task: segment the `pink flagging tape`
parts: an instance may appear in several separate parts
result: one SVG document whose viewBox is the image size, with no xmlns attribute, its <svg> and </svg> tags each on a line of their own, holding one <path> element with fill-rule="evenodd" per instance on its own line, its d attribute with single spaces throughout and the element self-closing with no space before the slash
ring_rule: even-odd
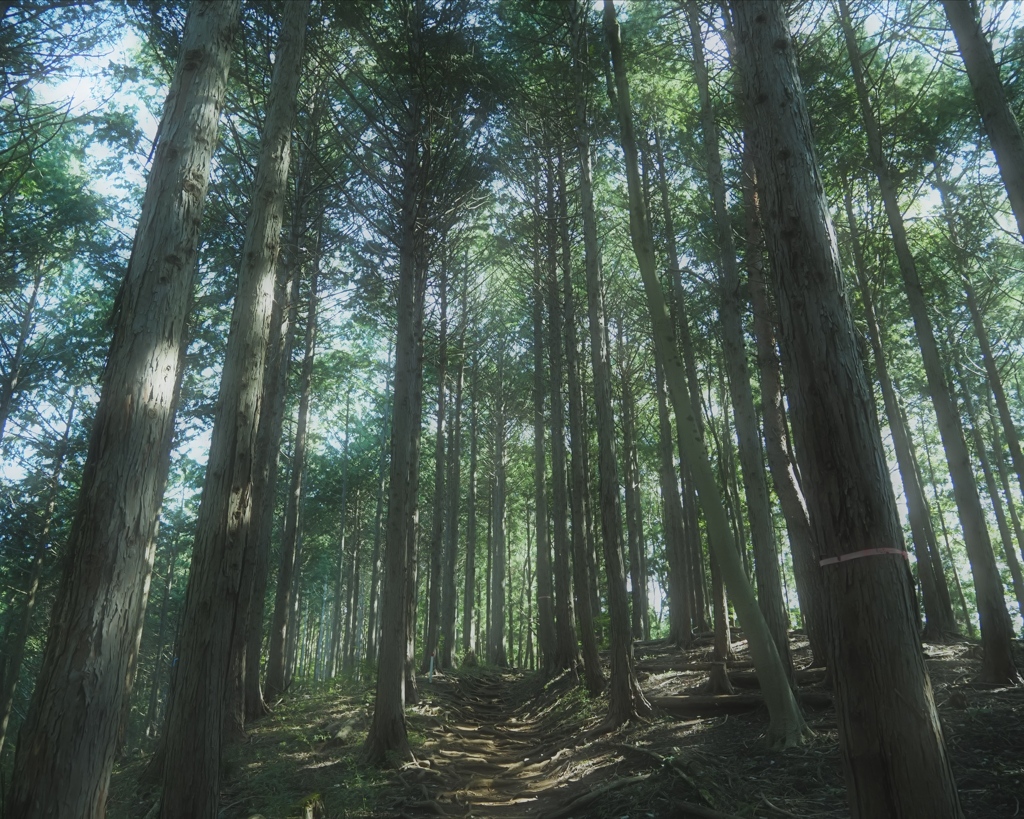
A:
<svg viewBox="0 0 1024 819">
<path fill-rule="evenodd" d="M 894 548 L 873 548 L 826 558 L 820 560 L 820 566 L 824 566 L 848 561 L 864 557 L 878 555 L 895 554 L 909 560 L 909 555 L 905 550 Z"/>
</svg>

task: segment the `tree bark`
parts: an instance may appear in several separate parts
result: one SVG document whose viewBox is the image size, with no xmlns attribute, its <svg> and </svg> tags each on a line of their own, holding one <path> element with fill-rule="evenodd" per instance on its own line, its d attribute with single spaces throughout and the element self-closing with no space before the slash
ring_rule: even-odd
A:
<svg viewBox="0 0 1024 819">
<path fill-rule="evenodd" d="M 819 558 L 797 469 L 787 450 L 788 432 L 781 379 L 781 365 L 776 346 L 777 311 L 770 297 L 764 271 L 764 246 L 752 159 L 747 138 L 744 149 L 744 170 L 743 193 L 747 241 L 746 264 L 752 305 L 768 462 L 776 492 L 786 521 L 799 601 L 812 655 L 812 666 L 825 666 L 827 653 L 824 606 L 818 562 Z"/>
<path fill-rule="evenodd" d="M 1019 231 L 1024 238 L 1024 136 L 1010 105 L 991 46 L 981 30 L 977 3 L 973 0 L 943 0 L 943 6 L 960 51 L 985 129 L 988 134 Z M 1017 465 L 1018 472 L 1024 473 L 1024 469 Z"/>
<path fill-rule="evenodd" d="M 487 644 L 487 661 L 502 668 L 508 665 L 505 642 L 506 568 L 505 552 L 506 544 L 505 522 L 506 504 L 506 431 L 504 384 L 505 374 L 505 351 L 503 345 L 498 354 L 495 405 L 493 416 L 493 454 L 494 486 L 491 501 L 491 525 L 492 529 L 489 609 L 490 613 Z"/>
<path fill-rule="evenodd" d="M 787 672 L 793 673 L 788 639 L 789 619 L 783 599 L 778 557 L 767 487 L 760 431 L 751 388 L 742 318 L 746 306 L 741 283 L 731 219 L 726 205 L 726 190 L 715 110 L 712 102 L 700 28 L 699 10 L 696 2 L 690 0 L 686 7 L 693 51 L 693 62 L 699 95 L 708 180 L 711 192 L 720 275 L 720 312 L 723 353 L 735 423 L 751 539 L 753 545 L 758 602 Z"/>
<path fill-rule="evenodd" d="M 597 233 L 597 215 L 594 203 L 588 117 L 584 81 L 586 46 L 585 34 L 586 4 L 574 6 L 573 22 L 574 57 L 577 62 L 576 99 L 578 114 L 576 129 L 580 167 L 580 191 L 583 223 L 588 312 L 598 446 L 598 488 L 601 535 L 605 562 L 610 639 L 609 646 L 610 665 L 609 702 L 605 726 L 612 728 L 631 720 L 648 716 L 652 710 L 639 685 L 634 666 L 623 552 L 623 532 L 619 495 L 620 487 L 616 451 L 616 438 L 611 385 L 611 370 L 601 253 Z"/>
<path fill-rule="evenodd" d="M 868 141 L 870 159 L 877 177 L 919 346 L 951 478 L 965 542 L 974 577 L 984 652 L 981 677 L 985 681 L 1005 684 L 1018 682 L 1020 678 L 1011 649 L 1013 632 L 993 551 L 959 415 L 952 401 L 927 308 L 923 289 L 909 245 L 895 185 L 883 152 L 882 137 L 876 117 L 871 107 L 860 54 L 846 0 L 838 0 L 841 21 Z"/>
<path fill-rule="evenodd" d="M 456 639 L 455 627 L 457 614 L 456 575 L 459 524 L 461 503 L 462 412 L 465 363 L 465 338 L 467 322 L 467 285 L 463 283 L 461 299 L 457 361 L 455 373 L 453 417 L 449 435 L 448 509 L 447 536 L 443 568 L 440 669 L 448 669 L 454 666 L 454 655 Z"/>
<path fill-rule="evenodd" d="M 918 636 L 903 537 L 871 393 L 861 361 L 843 283 L 837 244 L 814 153 L 811 128 L 797 72 L 796 59 L 782 6 L 765 0 L 730 3 L 736 26 L 738 66 L 745 91 L 755 167 L 763 200 L 762 215 L 780 317 L 780 347 L 812 526 L 823 557 L 834 561 L 821 567 L 830 617 L 829 666 L 834 672 L 836 709 L 852 814 L 857 819 L 962 817 Z"/>
<path fill-rule="evenodd" d="M 625 495 L 627 547 L 631 592 L 631 621 L 632 635 L 635 640 L 649 639 L 649 630 L 647 606 L 647 578 L 643 556 L 644 548 L 642 502 L 640 491 L 640 479 L 636 437 L 636 403 L 623 338 L 624 329 L 619 319 L 616 336 L 621 388 L 620 398 L 623 451 L 623 475 Z"/>
<path fill-rule="evenodd" d="M 1010 527 L 991 465 L 980 422 L 977 415 L 969 384 L 966 379 L 958 361 L 954 360 L 954 366 L 961 390 L 961 395 L 968 424 L 972 434 L 976 456 L 980 465 L 995 516 L 1006 562 L 1010 572 L 1014 594 L 1020 614 L 1024 617 L 1024 579 L 1016 552 Z"/>
<path fill-rule="evenodd" d="M 183 344 L 193 282 L 200 221 L 240 7 L 238 0 L 200 1 L 192 4 L 160 128 L 161 135 L 149 177 L 131 258 L 115 307 L 113 334 L 74 521 L 68 541 L 66 566 L 52 611 L 48 637 L 33 698 L 20 735 L 6 807 L 9 814 L 25 817 L 103 817 L 129 668 L 139 636 L 153 559 L 155 530 L 167 475 Z"/>
<path fill-rule="evenodd" d="M 252 490 L 261 466 L 256 455 L 262 394 L 289 170 L 291 137 L 296 115 L 298 86 L 310 0 L 289 5 L 283 17 L 277 62 L 268 97 L 268 107 L 247 226 L 205 480 L 199 510 L 180 637 L 178 670 L 172 685 L 165 739 L 164 789 L 161 804 L 161 818 L 216 817 L 220 793 L 220 759 L 234 624 L 248 615 L 248 600 L 241 595 L 242 564 L 253 559 L 254 541 Z"/>
<path fill-rule="evenodd" d="M 538 648 L 541 668 L 545 674 L 551 674 L 556 668 L 555 660 L 557 635 L 555 629 L 553 576 L 548 529 L 547 461 L 545 441 L 545 395 L 547 382 L 545 365 L 544 312 L 544 277 L 541 260 L 540 217 L 539 195 L 535 205 L 539 214 L 535 221 L 536 236 L 534 241 L 532 309 L 533 333 L 533 403 L 534 427 L 533 431 L 534 503 L 536 514 L 536 544 L 538 604 Z M 553 251 L 549 246 L 548 255 L 550 260 Z M 551 230 L 546 233 L 550 240 Z M 549 186 L 554 181 L 548 178 Z M 551 195 L 547 199 L 550 206 Z"/>
<path fill-rule="evenodd" d="M 478 441 L 479 367 L 478 356 L 474 355 L 471 369 L 470 392 L 470 457 L 467 494 L 466 558 L 464 574 L 462 647 L 464 654 L 475 650 L 477 633 L 475 629 L 474 604 L 477 598 L 476 563 L 477 539 L 477 508 Z"/>
<path fill-rule="evenodd" d="M 393 367 L 392 354 L 393 350 L 389 348 L 380 438 L 380 450 L 376 491 L 376 509 L 374 517 L 374 537 L 371 558 L 370 592 L 369 592 L 366 660 L 371 664 L 376 662 L 380 619 L 379 603 L 380 597 L 380 554 L 384 499 L 387 475 L 390 413 L 392 405 L 391 387 Z"/>
</svg>

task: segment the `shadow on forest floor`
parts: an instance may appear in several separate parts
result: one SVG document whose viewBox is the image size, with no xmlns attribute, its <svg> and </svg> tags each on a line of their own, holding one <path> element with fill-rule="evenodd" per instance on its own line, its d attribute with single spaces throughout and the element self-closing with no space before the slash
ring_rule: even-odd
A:
<svg viewBox="0 0 1024 819">
<path fill-rule="evenodd" d="M 810 668 L 797 674 L 805 716 L 814 733 L 802 747 L 778 752 L 766 748 L 767 717 L 743 641 L 738 641 L 729 674 L 738 694 L 730 698 L 702 696 L 711 648 L 699 647 L 683 652 L 660 643 L 637 644 L 638 671 L 645 691 L 659 707 L 654 719 L 593 738 L 589 732 L 604 719 L 604 698 L 590 700 L 567 674 L 544 683 L 537 675 L 474 667 L 420 682 L 421 704 L 407 713 L 417 763 L 389 773 L 366 769 L 358 759 L 373 696 L 363 690 L 322 687 L 296 693 L 251 729 L 249 742 L 232 750 L 226 764 L 222 816 L 229 819 L 301 817 L 301 800 L 320 793 L 327 818 L 443 816 L 548 819 L 636 819 L 668 817 L 837 819 L 849 816 L 837 741 L 836 721 L 822 672 Z M 1024 689 L 986 689 L 971 684 L 980 666 L 973 643 L 925 644 L 928 666 L 965 813 L 974 819 L 1007 819 L 1020 815 L 1024 789 Z M 117 772 L 111 796 L 110 819 L 142 819 L 154 802 L 133 787 L 142 763 L 132 763 Z M 794 662 L 799 669 L 808 663 L 806 641 L 793 635 Z"/>
</svg>

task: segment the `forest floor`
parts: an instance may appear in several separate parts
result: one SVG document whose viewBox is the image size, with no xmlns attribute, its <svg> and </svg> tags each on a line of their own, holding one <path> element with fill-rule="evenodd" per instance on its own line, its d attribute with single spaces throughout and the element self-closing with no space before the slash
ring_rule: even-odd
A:
<svg viewBox="0 0 1024 819">
<path fill-rule="evenodd" d="M 377 771 L 360 763 L 359 751 L 369 720 L 373 693 L 356 685 L 300 688 L 252 728 L 248 742 L 231 750 L 225 763 L 222 818 L 233 819 L 302 817 L 304 803 L 323 802 L 317 819 L 454 816 L 481 819 L 638 819 L 668 817 L 704 819 L 837 819 L 848 816 L 835 717 L 823 671 L 807 666 L 806 642 L 795 634 L 793 645 L 800 697 L 812 735 L 802 747 L 777 752 L 766 745 L 767 717 L 743 641 L 735 642 L 729 673 L 735 696 L 704 696 L 711 648 L 699 647 L 683 652 L 659 643 L 637 644 L 638 671 L 646 694 L 657 708 L 654 718 L 602 734 L 595 733 L 604 716 L 605 698 L 591 699 L 568 673 L 545 682 L 535 674 L 478 667 L 420 679 L 420 704 L 407 710 L 415 762 L 395 771 Z M 983 688 L 973 682 L 979 668 L 977 645 L 967 642 L 925 644 L 926 658 L 965 814 L 973 819 L 1010 819 L 1024 814 L 1024 689 Z M 120 768 L 111 790 L 110 819 L 144 819 L 156 799 L 136 784 L 143 759 Z"/>
</svg>

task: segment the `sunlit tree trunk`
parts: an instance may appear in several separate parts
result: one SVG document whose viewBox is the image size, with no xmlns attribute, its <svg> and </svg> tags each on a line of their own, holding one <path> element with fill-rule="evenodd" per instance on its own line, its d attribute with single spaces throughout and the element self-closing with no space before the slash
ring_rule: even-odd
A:
<svg viewBox="0 0 1024 819">
<path fill-rule="evenodd" d="M 669 641 L 677 646 L 685 646 L 689 641 L 692 629 L 693 615 L 688 587 L 689 581 L 683 529 L 683 516 L 675 457 L 674 433 L 672 429 L 661 363 L 655 355 L 656 389 L 659 419 L 659 475 L 662 505 L 665 558 L 668 564 L 668 579 L 667 592 L 669 608 Z"/>
<path fill-rule="evenodd" d="M 863 368 L 843 283 L 837 243 L 818 169 L 792 42 L 782 5 L 766 0 L 746 0 L 730 3 L 736 26 L 736 54 L 743 85 L 773 283 L 780 314 L 780 346 L 810 519 L 825 563 L 821 569 L 828 607 L 830 663 L 835 683 L 836 709 L 852 814 L 857 819 L 962 817 L 919 641 L 911 585 L 902 532 L 871 391 Z"/>
<path fill-rule="evenodd" d="M 575 302 L 571 269 L 562 265 L 562 286 L 564 339 L 568 394 L 571 481 L 569 495 L 571 522 L 571 544 L 574 602 L 582 651 L 585 683 L 590 694 L 594 697 L 604 689 L 605 681 L 599 655 L 594 619 L 599 610 L 595 607 L 593 590 L 597 579 L 592 575 L 590 558 L 592 536 L 587 504 L 589 493 L 585 453 L 587 445 L 584 416 L 583 391 L 581 380 Z M 559 190 L 560 201 L 565 202 L 567 198 L 564 191 Z"/>
<path fill-rule="evenodd" d="M 405 719 L 405 672 L 407 641 L 407 584 L 414 568 L 409 563 L 410 530 L 414 528 L 414 501 L 410 496 L 416 487 L 414 437 L 418 437 L 420 424 L 416 396 L 421 364 L 418 358 L 419 342 L 417 331 L 422 332 L 422 320 L 418 314 L 417 207 L 421 184 L 419 144 L 421 102 L 414 92 L 407 107 L 404 140 L 403 173 L 397 295 L 393 409 L 387 509 L 380 602 L 380 641 L 378 649 L 376 694 L 372 721 L 364 747 L 365 756 L 371 763 L 382 764 L 390 756 L 403 761 L 411 759 Z"/>
<path fill-rule="evenodd" d="M 113 334 L 72 529 L 67 542 L 65 569 L 52 611 L 45 651 L 31 704 L 20 733 L 6 812 L 21 817 L 70 817 L 99 819 L 103 816 L 129 668 L 137 647 L 152 566 L 157 522 L 167 476 L 183 344 L 192 291 L 199 230 L 240 5 L 239 0 L 197 1 L 190 7 L 179 58 L 161 121 L 160 136 L 146 189 L 131 258 L 115 307 Z"/>
<path fill-rule="evenodd" d="M 800 742 L 805 725 L 788 682 L 788 676 L 746 577 L 732 538 L 719 492 L 694 418 L 695 412 L 687 390 L 685 374 L 675 344 L 675 334 L 657 275 L 652 232 L 641 193 L 635 135 L 633 131 L 631 104 L 619 30 L 612 0 L 604 0 L 605 29 L 612 56 L 616 93 L 616 103 L 629 192 L 630 234 L 641 275 L 655 342 L 659 346 L 678 427 L 679 439 L 684 449 L 708 524 L 710 542 L 746 633 L 770 715 L 769 738 L 773 744 L 788 745 Z"/>
<path fill-rule="evenodd" d="M 954 366 L 960 386 L 961 397 L 974 444 L 975 454 L 981 467 L 986 487 L 994 512 L 1007 566 L 1010 572 L 1014 594 L 1020 614 L 1024 617 L 1024 577 L 1016 554 L 1012 535 L 1006 513 L 991 465 L 989 456 L 982 432 L 982 426 L 976 413 L 970 385 L 965 378 L 959 362 L 954 359 Z"/>
<path fill-rule="evenodd" d="M 627 551 L 629 558 L 629 571 L 631 590 L 631 625 L 633 638 L 638 641 L 649 638 L 646 565 L 643 554 L 645 550 L 636 427 L 636 405 L 623 338 L 624 330 L 621 319 L 617 325 L 616 337 L 621 387 L 620 396 L 623 451 L 623 474 L 626 517 Z"/>
<path fill-rule="evenodd" d="M 373 543 L 371 558 L 370 591 L 369 592 L 366 660 L 372 664 L 376 662 L 379 633 L 380 613 L 379 609 L 381 568 L 380 563 L 380 553 L 388 458 L 389 427 L 392 402 L 391 389 L 393 368 L 392 349 L 389 349 L 383 405 L 383 412 L 380 436 L 380 449 L 376 487 L 376 507 L 374 516 Z"/>
<path fill-rule="evenodd" d="M 487 661 L 502 668 L 508 664 L 505 641 L 506 607 L 506 561 L 505 557 L 506 539 L 505 523 L 506 505 L 506 426 L 504 384 L 506 359 L 503 346 L 498 352 L 495 404 L 493 415 L 493 457 L 494 483 L 491 501 L 491 525 L 489 621 L 487 644 Z"/>
</svg>

